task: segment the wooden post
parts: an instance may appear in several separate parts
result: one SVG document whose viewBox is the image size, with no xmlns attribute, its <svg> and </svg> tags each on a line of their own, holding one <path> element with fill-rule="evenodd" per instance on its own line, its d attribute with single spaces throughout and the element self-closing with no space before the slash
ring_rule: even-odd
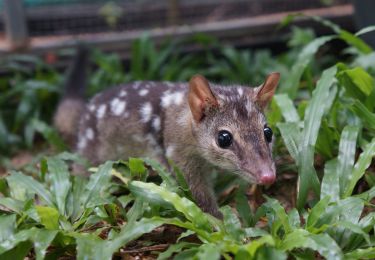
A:
<svg viewBox="0 0 375 260">
<path fill-rule="evenodd" d="M 21 49 L 27 47 L 28 43 L 28 34 L 25 14 L 24 10 L 23 1 L 21 0 L 4 0 L 4 22 L 5 26 L 6 38 L 10 45 L 11 49 Z"/>
</svg>

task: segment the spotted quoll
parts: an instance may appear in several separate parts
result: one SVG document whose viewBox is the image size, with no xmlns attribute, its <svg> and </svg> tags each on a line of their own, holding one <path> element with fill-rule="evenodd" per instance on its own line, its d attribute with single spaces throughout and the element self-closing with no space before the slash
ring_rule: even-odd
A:
<svg viewBox="0 0 375 260">
<path fill-rule="evenodd" d="M 126 84 L 103 91 L 85 103 L 82 97 L 75 94 L 67 94 L 60 104 L 55 117 L 55 124 L 60 131 L 71 143 L 77 152 L 85 157 L 93 164 L 99 164 L 107 160 L 125 159 L 129 157 L 148 157 L 156 159 L 168 167 L 168 159 L 172 160 L 183 172 L 197 203 L 203 210 L 216 216 L 220 214 L 210 181 L 209 175 L 213 168 L 230 171 L 239 175 L 248 182 L 262 184 L 272 184 L 275 179 L 275 167 L 271 152 L 272 147 L 272 130 L 268 127 L 263 111 L 273 96 L 279 79 L 279 73 L 271 73 L 263 84 L 255 88 L 236 85 L 224 86 L 212 83 L 200 75 L 193 76 L 188 83 L 141 81 Z M 81 73 L 74 74 L 74 69 L 69 83 L 73 85 L 85 83 L 79 79 Z M 80 54 L 76 61 L 76 67 L 82 68 L 86 54 Z"/>
</svg>

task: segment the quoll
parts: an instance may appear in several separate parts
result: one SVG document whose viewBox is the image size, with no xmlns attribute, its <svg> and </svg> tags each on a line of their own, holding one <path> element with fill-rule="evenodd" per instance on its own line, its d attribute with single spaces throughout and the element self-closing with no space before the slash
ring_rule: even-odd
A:
<svg viewBox="0 0 375 260">
<path fill-rule="evenodd" d="M 238 175 L 248 182 L 260 184 L 272 184 L 276 178 L 274 162 L 272 158 L 272 130 L 268 127 L 263 111 L 273 96 L 280 77 L 279 73 L 271 73 L 259 87 L 253 88 L 236 85 L 225 86 L 212 83 L 200 75 L 193 76 L 188 83 L 155 82 L 151 81 L 138 81 L 105 90 L 86 103 L 82 95 L 86 76 L 83 68 L 86 66 L 88 54 L 86 50 L 80 50 L 76 58 L 67 83 L 65 95 L 59 105 L 55 117 L 56 127 L 77 152 L 96 165 L 108 160 L 125 159 L 129 157 L 149 157 L 158 160 L 168 167 L 168 159 L 172 160 L 183 172 L 197 203 L 203 210 L 216 216 L 220 215 L 209 176 L 213 168 L 230 171 Z"/>
</svg>

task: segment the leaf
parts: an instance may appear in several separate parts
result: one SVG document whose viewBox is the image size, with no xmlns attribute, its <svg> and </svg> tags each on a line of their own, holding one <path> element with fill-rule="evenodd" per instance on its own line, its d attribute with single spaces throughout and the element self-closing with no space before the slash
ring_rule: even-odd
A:
<svg viewBox="0 0 375 260">
<path fill-rule="evenodd" d="M 21 214 L 23 210 L 24 206 L 24 202 L 14 199 L 7 197 L 0 197 L 0 205 L 1 205 L 13 211 L 18 214 Z"/>
<path fill-rule="evenodd" d="M 238 242 L 241 242 L 245 235 L 243 229 L 241 228 L 241 224 L 237 216 L 233 213 L 231 208 L 229 206 L 225 206 L 220 209 L 223 214 L 223 218 L 224 226 L 226 233 L 234 240 Z"/>
<path fill-rule="evenodd" d="M 166 222 L 163 218 L 154 218 L 148 219 L 144 218 L 139 221 L 135 222 L 130 225 L 125 225 L 122 229 L 120 233 L 111 241 L 107 243 L 105 250 L 105 255 L 109 257 L 110 256 L 121 247 L 127 244 L 127 243 L 136 239 L 142 235 L 150 232 L 156 228 L 160 226 Z M 106 258 L 100 258 L 103 259 L 108 259 Z"/>
<path fill-rule="evenodd" d="M 141 176 L 145 174 L 147 169 L 145 168 L 143 160 L 138 158 L 129 158 L 128 165 L 130 170 L 133 175 L 137 175 Z M 143 178 L 140 179 L 143 180 Z"/>
<path fill-rule="evenodd" d="M 249 227 L 254 225 L 255 223 L 254 215 L 249 205 L 248 199 L 247 198 L 245 194 L 246 192 L 246 188 L 249 186 L 246 184 L 240 184 L 240 186 L 235 195 L 236 207 L 238 213 L 242 221 L 244 227 Z"/>
<path fill-rule="evenodd" d="M 97 235 L 81 233 L 78 233 L 74 234 L 74 238 L 75 236 L 77 247 L 76 245 L 77 251 L 77 260 L 96 259 L 98 260 L 103 259 L 111 259 L 114 252 L 109 252 L 108 249 L 108 245 L 107 241 L 103 240 L 100 239 Z"/>
<path fill-rule="evenodd" d="M 374 31 L 375 29 L 375 25 L 371 25 L 373 26 L 368 26 L 364 28 L 363 28 L 359 31 L 356 33 L 355 32 L 355 36 L 357 36 L 357 37 L 367 33 L 370 32 Z"/>
<path fill-rule="evenodd" d="M 71 191 L 68 195 L 67 201 L 67 216 L 71 217 L 73 220 L 77 220 L 82 213 L 83 209 L 82 203 L 82 199 L 85 195 L 85 188 L 87 184 L 87 180 L 84 178 L 77 176 L 73 176 L 72 181 L 72 187 Z"/>
<path fill-rule="evenodd" d="M 113 164 L 113 162 L 108 161 L 99 167 L 98 171 L 96 173 L 91 175 L 90 178 L 89 182 L 86 187 L 86 191 L 84 195 L 83 204 L 84 207 L 93 207 L 102 204 L 102 199 L 107 191 L 111 178 L 111 172 Z"/>
<path fill-rule="evenodd" d="M 142 189 L 151 195 L 155 195 L 161 197 L 165 201 L 172 204 L 176 210 L 184 214 L 184 216 L 198 227 L 209 230 L 210 225 L 208 219 L 201 209 L 191 201 L 185 198 L 182 198 L 175 193 L 170 191 L 165 188 L 159 186 L 152 183 L 147 183 L 136 181 L 132 181 L 129 185 L 130 190 L 132 186 L 137 187 Z"/>
<path fill-rule="evenodd" d="M 244 248 L 253 258 L 255 255 L 255 254 L 260 247 L 264 245 L 268 245 L 273 246 L 275 245 L 275 241 L 273 237 L 270 235 L 265 235 L 258 239 L 254 240 L 249 243 L 248 243 L 241 248 Z"/>
<path fill-rule="evenodd" d="M 340 185 L 339 172 L 337 171 L 337 167 L 338 163 L 337 159 L 333 159 L 325 163 L 324 168 L 324 175 L 322 181 L 320 198 L 321 200 L 326 197 L 329 196 L 332 202 L 337 202 L 340 198 Z"/>
<path fill-rule="evenodd" d="M 169 246 L 167 250 L 159 254 L 157 260 L 162 260 L 171 259 L 172 255 L 180 252 L 186 248 L 190 248 L 197 247 L 198 245 L 198 244 L 187 242 L 179 242 L 178 244 L 174 244 Z"/>
<path fill-rule="evenodd" d="M 371 243 L 369 234 L 368 234 L 362 230 L 360 226 L 356 224 L 349 221 L 339 221 L 335 224 L 338 225 L 340 227 L 347 229 L 355 233 L 359 234 L 365 239 L 369 246 L 371 246 Z"/>
<path fill-rule="evenodd" d="M 372 51 L 371 47 L 366 44 L 363 40 L 349 32 L 344 30 L 334 23 L 321 17 L 315 16 L 311 16 L 311 18 L 315 20 L 332 29 L 334 32 L 338 34 L 339 38 L 340 38 L 346 42 L 347 44 L 352 46 L 359 50 L 361 52 L 367 54 L 365 53 L 369 53 Z"/>
<path fill-rule="evenodd" d="M 336 96 L 336 89 L 332 89 L 332 87 L 336 81 L 335 76 L 337 69 L 336 67 L 332 67 L 325 70 L 317 83 L 317 87 L 313 92 L 312 98 L 306 110 L 304 122 L 304 129 L 303 127 L 301 142 L 299 148 L 299 158 L 298 162 L 299 170 L 299 190 L 297 200 L 297 207 L 302 208 L 307 198 L 307 193 L 311 187 L 317 195 L 319 195 L 320 189 L 319 181 L 317 177 L 316 172 L 313 166 L 314 156 L 314 146 L 316 142 L 323 114 L 331 107 L 333 101 L 332 96 Z M 326 102 L 322 104 L 322 100 L 329 100 L 332 102 Z"/>
<path fill-rule="evenodd" d="M 298 148 L 300 144 L 301 138 L 301 132 L 297 124 L 298 123 L 277 123 L 277 126 L 279 129 L 285 145 L 288 150 L 289 153 L 296 163 L 298 163 L 299 157 L 299 153 Z"/>
<path fill-rule="evenodd" d="M 340 189 L 340 195 L 344 194 L 344 189 L 347 187 L 350 177 L 351 176 L 355 158 L 356 147 L 357 137 L 360 129 L 356 126 L 346 126 L 343 130 L 341 136 L 339 147 L 339 153 L 338 158 L 337 171 L 339 179 Z"/>
<path fill-rule="evenodd" d="M 127 213 L 126 215 L 128 222 L 129 223 L 133 223 L 140 218 L 141 218 L 145 208 L 144 206 L 144 202 L 142 197 L 134 196 L 136 197 L 132 207 L 130 209 Z"/>
<path fill-rule="evenodd" d="M 373 138 L 371 142 L 366 145 L 363 152 L 360 155 L 358 160 L 354 166 L 354 169 L 350 177 L 349 181 L 348 186 L 344 187 L 344 192 L 343 196 L 344 198 L 349 197 L 352 193 L 355 186 L 359 179 L 364 175 L 365 171 L 369 166 L 372 160 L 372 159 L 375 155 L 375 138 Z"/>
<path fill-rule="evenodd" d="M 337 75 L 337 76 L 340 81 L 340 84 L 344 86 L 346 91 L 349 96 L 356 98 L 365 103 L 367 97 L 374 91 L 374 81 L 371 75 L 368 74 L 364 69 L 360 67 L 355 67 L 357 68 L 341 70 Z M 373 108 L 373 103 L 372 106 Z"/>
<path fill-rule="evenodd" d="M 44 258 L 47 252 L 47 248 L 49 247 L 56 236 L 58 232 L 57 230 L 49 230 L 39 229 L 33 228 L 35 232 L 33 232 L 33 236 L 31 238 L 33 242 L 34 246 L 34 250 L 36 254 L 36 259 L 39 260 L 45 259 Z"/>
<path fill-rule="evenodd" d="M 2 242 L 9 238 L 9 237 L 13 237 L 15 231 L 16 225 L 16 215 L 14 214 L 10 214 L 12 215 L 1 215 L 0 218 L 0 231 L 1 229 L 0 236 L 0 242 L 1 242 L 0 246 L 3 247 Z"/>
<path fill-rule="evenodd" d="M 320 218 L 326 210 L 330 202 L 330 197 L 328 196 L 326 196 L 317 203 L 311 210 L 308 216 L 306 224 L 306 230 L 310 232 L 313 232 L 315 228 L 320 228 L 315 226 L 318 222 Z"/>
<path fill-rule="evenodd" d="M 51 180 L 52 188 L 52 192 L 54 193 L 58 209 L 61 215 L 66 215 L 66 210 L 65 206 L 67 203 L 67 196 L 71 188 L 71 183 L 69 178 L 70 176 L 66 163 L 59 159 L 55 157 L 51 157 L 46 159 Z"/>
<path fill-rule="evenodd" d="M 152 169 L 158 173 L 165 183 L 168 189 L 172 191 L 177 191 L 178 187 L 176 180 L 173 177 L 170 173 L 166 171 L 164 167 L 158 162 L 154 160 L 147 158 L 145 158 L 144 161 L 147 165 L 149 165 Z"/>
<path fill-rule="evenodd" d="M 194 256 L 198 259 L 210 259 L 214 260 L 216 259 L 220 259 L 220 249 L 217 245 L 211 244 L 202 244 L 198 249 L 198 251 L 196 255 Z"/>
<path fill-rule="evenodd" d="M 366 259 L 374 259 L 375 257 L 375 247 L 371 247 L 363 249 L 360 248 L 352 251 L 346 254 L 345 255 L 345 259 L 349 260 Z"/>
<path fill-rule="evenodd" d="M 59 151 L 63 151 L 67 149 L 67 147 L 64 142 L 54 128 L 53 128 L 44 122 L 35 118 L 31 120 L 31 123 L 32 127 L 39 133 L 52 145 Z"/>
<path fill-rule="evenodd" d="M 17 246 L 17 245 L 30 239 L 30 237 L 32 237 L 35 232 L 35 229 L 31 228 L 33 229 L 22 230 L 19 232 L 15 234 L 13 233 L 0 242 L 0 256 L 4 257 L 3 253 L 8 251 L 12 249 Z M 15 254 L 16 254 L 16 252 L 12 252 Z M 2 224 L 0 221 L 0 225 Z"/>
<path fill-rule="evenodd" d="M 277 200 L 267 197 L 267 201 L 262 207 L 264 206 L 265 207 L 269 210 L 273 211 L 274 213 L 275 222 L 281 222 L 279 223 L 283 226 L 285 233 L 289 233 L 293 230 L 292 229 L 288 220 L 288 216 L 285 211 L 285 210 Z M 274 234 L 276 234 L 277 230 L 273 230 Z M 272 225 L 275 226 L 275 224 Z M 273 227 L 272 227 L 273 229 L 275 228 Z"/>
<path fill-rule="evenodd" d="M 286 122 L 299 122 L 300 120 L 299 116 L 296 109 L 295 108 L 291 99 L 285 94 L 278 94 L 274 96 L 274 99 L 279 107 Z"/>
<path fill-rule="evenodd" d="M 342 259 L 342 251 L 333 239 L 327 234 L 312 234 L 305 230 L 301 229 L 296 229 L 291 233 L 286 235 L 285 239 L 281 243 L 279 248 L 286 251 L 290 251 L 294 249 L 301 248 L 309 248 L 313 250 L 318 251 L 321 255 L 327 259 Z"/>
<path fill-rule="evenodd" d="M 351 106 L 350 107 L 350 108 L 356 115 L 362 119 L 362 122 L 364 126 L 369 128 L 373 130 L 375 130 L 375 113 L 371 113 L 368 109 L 363 103 L 358 100 L 355 100 L 354 104 Z"/>
<path fill-rule="evenodd" d="M 43 224 L 46 228 L 50 230 L 54 230 L 59 229 L 59 215 L 58 211 L 54 208 L 43 206 L 35 206 L 35 207 L 40 218 L 41 224 Z"/>
<path fill-rule="evenodd" d="M 298 56 L 297 60 L 294 64 L 291 70 L 290 74 L 284 84 L 280 86 L 280 91 L 288 94 L 290 98 L 295 98 L 296 96 L 299 83 L 302 74 L 308 65 L 313 59 L 315 54 L 321 46 L 335 38 L 337 36 L 325 36 L 317 38 L 304 47 Z"/>
<path fill-rule="evenodd" d="M 368 54 L 372 52 L 372 48 L 364 41 L 358 37 L 347 31 L 343 30 L 341 30 L 340 34 L 339 32 L 339 37 L 343 40 L 348 44 L 351 45 L 357 49 L 364 54 Z"/>
<path fill-rule="evenodd" d="M 31 177 L 18 172 L 13 171 L 10 176 L 7 177 L 7 180 L 10 181 L 17 183 L 19 186 L 24 187 L 24 188 L 33 192 L 38 195 L 50 206 L 54 206 L 54 201 L 52 196 L 50 192 L 44 188 L 42 184 L 38 182 Z"/>
<path fill-rule="evenodd" d="M 20 260 L 25 259 L 29 252 L 32 247 L 32 244 L 28 241 L 27 240 L 25 241 L 19 242 L 15 247 L 8 251 L 2 254 L 0 254 L 0 258 L 3 259 L 13 259 Z"/>
</svg>

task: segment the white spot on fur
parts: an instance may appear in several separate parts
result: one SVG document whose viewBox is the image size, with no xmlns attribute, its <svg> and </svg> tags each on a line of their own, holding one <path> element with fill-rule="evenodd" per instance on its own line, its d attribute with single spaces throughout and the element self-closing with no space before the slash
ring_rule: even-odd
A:
<svg viewBox="0 0 375 260">
<path fill-rule="evenodd" d="M 141 96 L 144 96 L 148 94 L 149 92 L 149 90 L 147 89 L 143 89 L 141 90 L 137 93 Z"/>
<path fill-rule="evenodd" d="M 240 97 L 243 95 L 243 89 L 241 88 L 237 88 L 237 91 Z"/>
<path fill-rule="evenodd" d="M 175 146 L 173 145 L 171 145 L 167 147 L 166 152 L 166 157 L 170 158 L 171 157 L 173 156 L 175 150 Z"/>
<path fill-rule="evenodd" d="M 90 114 L 86 114 L 85 116 L 85 120 L 88 121 L 90 118 Z"/>
<path fill-rule="evenodd" d="M 113 114 L 117 116 L 121 115 L 124 111 L 125 110 L 126 102 L 121 100 L 117 98 L 116 98 L 111 101 L 111 110 Z"/>
<path fill-rule="evenodd" d="M 87 143 L 87 139 L 86 138 L 81 136 L 78 143 L 78 150 L 82 150 L 86 147 Z"/>
<path fill-rule="evenodd" d="M 94 137 L 94 132 L 92 128 L 88 128 L 87 130 L 86 128 L 86 132 L 85 135 L 88 140 L 92 140 Z"/>
<path fill-rule="evenodd" d="M 160 116 L 159 118 L 158 116 L 154 118 L 152 124 L 153 128 L 157 131 L 161 130 L 160 129 L 160 123 L 161 125 L 160 120 Z"/>
<path fill-rule="evenodd" d="M 122 90 L 119 95 L 119 97 L 123 97 L 127 96 L 127 92 L 124 90 Z"/>
<path fill-rule="evenodd" d="M 184 94 L 183 92 L 178 92 L 170 93 L 168 90 L 167 93 L 166 91 L 162 97 L 161 106 L 164 108 L 168 107 L 173 104 L 174 105 L 179 105 L 183 102 Z"/>
<path fill-rule="evenodd" d="M 150 121 L 152 114 L 152 107 L 150 102 L 148 102 L 144 104 L 143 105 L 140 110 L 141 117 L 141 121 L 145 123 L 149 121 Z"/>
<path fill-rule="evenodd" d="M 90 104 L 88 108 L 90 110 L 88 111 L 94 112 L 96 108 L 97 107 L 93 104 Z"/>
<path fill-rule="evenodd" d="M 237 119 L 236 118 L 238 117 L 237 112 L 236 110 L 233 110 L 233 118 Z"/>
<path fill-rule="evenodd" d="M 101 104 L 103 105 L 100 105 L 98 109 L 96 114 L 97 118 L 103 118 L 106 112 L 107 108 L 105 104 Z"/>
</svg>

